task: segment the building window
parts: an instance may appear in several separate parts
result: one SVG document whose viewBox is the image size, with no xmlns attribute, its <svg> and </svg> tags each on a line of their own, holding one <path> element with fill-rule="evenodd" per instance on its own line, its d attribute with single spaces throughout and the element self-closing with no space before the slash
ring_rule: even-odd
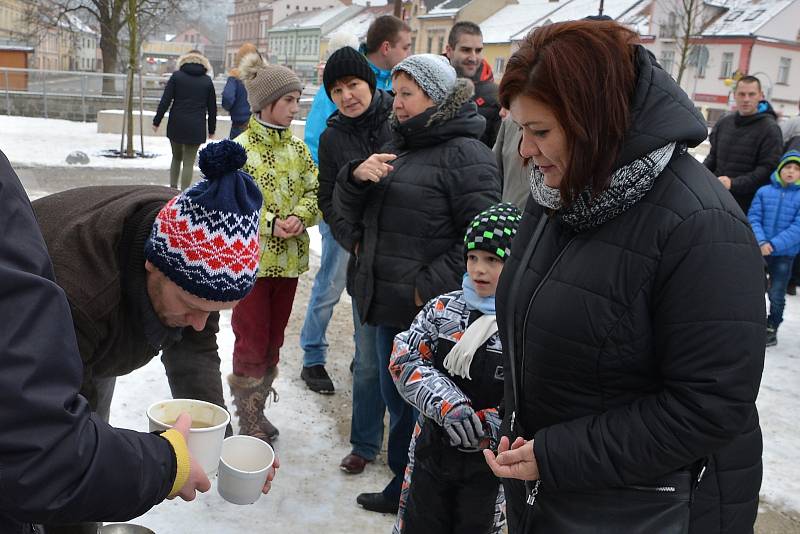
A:
<svg viewBox="0 0 800 534">
<path fill-rule="evenodd" d="M 505 58 L 503 57 L 498 57 L 495 59 L 494 72 L 497 73 L 503 73 L 504 71 L 505 62 Z"/>
<path fill-rule="evenodd" d="M 701 64 L 696 67 L 696 77 L 699 78 L 705 78 L 706 72 L 707 62 L 702 64 Z"/>
<path fill-rule="evenodd" d="M 427 53 L 432 53 L 433 43 L 433 38 L 429 36 L 428 38 L 427 47 Z"/>
<path fill-rule="evenodd" d="M 726 16 L 724 20 L 728 22 L 733 21 L 734 21 L 740 17 L 744 12 L 743 10 L 733 10 L 731 13 Z"/>
<path fill-rule="evenodd" d="M 443 53 L 444 51 L 444 43 L 445 39 L 443 35 L 439 38 L 438 49 L 436 53 Z"/>
<path fill-rule="evenodd" d="M 747 21 L 751 21 L 756 19 L 762 15 L 765 11 L 765 9 L 757 9 L 752 12 L 746 17 L 742 20 Z"/>
<path fill-rule="evenodd" d="M 723 53 L 722 58 L 720 73 L 720 78 L 727 78 L 731 77 L 733 69 L 733 56 L 734 54 L 730 52 Z"/>
<path fill-rule="evenodd" d="M 791 59 L 786 57 L 780 57 L 777 78 L 777 84 L 788 84 L 790 66 L 791 64 Z"/>
<path fill-rule="evenodd" d="M 664 70 L 669 74 L 672 75 L 673 69 L 675 52 L 672 50 L 662 50 L 659 62 Z"/>
</svg>

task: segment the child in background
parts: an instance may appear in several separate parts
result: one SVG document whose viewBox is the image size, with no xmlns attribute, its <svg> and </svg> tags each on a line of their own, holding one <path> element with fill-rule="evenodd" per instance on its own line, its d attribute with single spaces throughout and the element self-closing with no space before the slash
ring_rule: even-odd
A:
<svg viewBox="0 0 800 534">
<path fill-rule="evenodd" d="M 797 182 L 800 177 L 800 152 L 790 150 L 782 158 L 776 170 L 771 175 L 771 184 L 758 188 L 748 213 L 748 218 L 767 264 L 770 283 L 767 291 L 770 304 L 769 314 L 767 318 L 766 346 L 773 346 L 777 344 L 777 330 L 783 319 L 786 289 L 791 276 L 794 257 L 800 252 L 800 186 Z"/>
<path fill-rule="evenodd" d="M 491 472 L 481 452 L 486 447 L 496 448 L 499 438 L 500 419 L 497 409 L 503 397 L 503 364 L 502 349 L 495 316 L 495 294 L 497 283 L 521 217 L 519 210 L 512 204 L 505 203 L 493 206 L 475 217 L 466 232 L 464 253 L 467 272 L 464 276 L 461 290 L 442 295 L 428 302 L 416 317 L 409 330 L 396 335 L 389 369 L 400 394 L 421 412 L 409 449 L 409 458 L 394 533 L 454 533 L 467 532 L 476 534 L 500 532 L 504 522 L 504 500 L 499 480 Z"/>
<path fill-rule="evenodd" d="M 284 341 L 284 333 L 291 311 L 299 276 L 309 268 L 309 237 L 305 229 L 317 223 L 319 218 L 317 199 L 317 169 L 304 142 L 293 135 L 289 127 L 299 108 L 302 86 L 298 77 L 288 68 L 265 64 L 258 54 L 251 54 L 244 57 L 239 67 L 252 112 L 247 130 L 235 139 L 247 151 L 247 161 L 243 169 L 253 177 L 263 196 L 259 234 L 262 253 L 254 289 L 234 308 L 231 323 L 235 338 L 233 357 L 233 372 L 228 379 L 239 419 L 240 433 L 256 437 L 270 443 L 279 435 L 278 429 L 265 417 L 264 408 L 270 394 L 277 400 L 273 384 L 278 372 L 279 351 Z"/>
</svg>

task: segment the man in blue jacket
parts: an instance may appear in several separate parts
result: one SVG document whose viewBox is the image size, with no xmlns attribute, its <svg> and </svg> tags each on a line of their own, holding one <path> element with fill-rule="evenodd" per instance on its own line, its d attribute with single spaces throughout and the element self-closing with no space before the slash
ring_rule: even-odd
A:
<svg viewBox="0 0 800 534">
<path fill-rule="evenodd" d="M 300 339 L 300 343 L 304 353 L 301 377 L 312 391 L 327 394 L 334 393 L 334 385 L 325 368 L 328 346 L 325 335 L 335 305 L 338 301 L 346 283 L 346 271 L 349 254 L 334 239 L 326 222 L 321 220 L 319 228 L 322 239 L 321 263 L 314 282 Z M 390 14 L 375 19 L 368 29 L 366 42 L 361 48 L 376 76 L 376 89 L 391 90 L 391 69 L 411 53 L 411 37 L 410 26 Z M 337 109 L 324 90 L 318 90 L 306 121 L 304 140 L 309 148 L 317 165 L 319 138 L 327 126 L 327 120 Z"/>
<path fill-rule="evenodd" d="M 82 369 L 68 304 L 64 293 L 54 281 L 52 268 L 45 245 L 26 194 L 4 154 L 0 152 L 0 266 L 0 440 L 0 533 L 17 534 L 36 532 L 31 523 L 64 523 L 91 520 L 126 520 L 139 516 L 168 496 L 192 500 L 197 491 L 208 491 L 210 484 L 203 471 L 188 455 L 185 441 L 191 421 L 185 416 L 176 425 L 176 429 L 160 435 L 113 428 L 91 413 L 86 399 L 77 394 L 81 385 Z"/>
</svg>

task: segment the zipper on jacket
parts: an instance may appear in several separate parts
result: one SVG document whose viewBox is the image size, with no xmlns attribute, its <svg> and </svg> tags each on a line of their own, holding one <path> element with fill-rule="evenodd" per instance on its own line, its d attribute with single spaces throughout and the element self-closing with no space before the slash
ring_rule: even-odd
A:
<svg viewBox="0 0 800 534">
<path fill-rule="evenodd" d="M 525 481 L 525 486 L 527 495 L 526 502 L 529 506 L 533 507 L 537 498 L 540 484 L 541 482 L 540 480 L 536 480 L 532 485 L 530 481 Z"/>
<path fill-rule="evenodd" d="M 661 493 L 675 493 L 677 490 L 675 486 L 650 486 L 628 485 L 627 488 L 635 489 L 641 491 L 647 491 Z"/>
</svg>

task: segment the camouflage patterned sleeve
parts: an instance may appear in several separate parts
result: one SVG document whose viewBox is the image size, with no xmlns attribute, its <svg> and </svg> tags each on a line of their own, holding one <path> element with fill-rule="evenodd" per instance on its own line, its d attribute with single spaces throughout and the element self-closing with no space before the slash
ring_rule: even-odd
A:
<svg viewBox="0 0 800 534">
<path fill-rule="evenodd" d="M 456 406 L 470 403 L 468 398 L 454 382 L 435 368 L 433 362 L 439 331 L 437 318 L 445 309 L 450 299 L 449 295 L 443 295 L 426 304 L 413 321 L 409 330 L 402 332 L 395 337 L 394 344 L 389 366 L 390 373 L 401 396 L 418 408 L 421 413 L 441 425 L 446 414 Z"/>
</svg>

